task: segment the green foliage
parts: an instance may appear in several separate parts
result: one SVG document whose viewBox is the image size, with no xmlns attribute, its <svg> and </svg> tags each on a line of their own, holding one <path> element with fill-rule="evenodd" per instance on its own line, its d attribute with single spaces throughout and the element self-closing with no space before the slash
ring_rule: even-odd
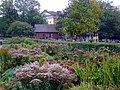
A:
<svg viewBox="0 0 120 90">
<path fill-rule="evenodd" d="M 11 57 L 9 53 L 8 52 L 9 49 L 7 48 L 0 48 L 0 74 L 4 72 L 9 68 L 11 67 L 9 65 Z"/>
<path fill-rule="evenodd" d="M 96 26 L 100 20 L 98 19 L 101 17 L 102 13 L 102 9 L 100 7 L 99 3 L 95 0 L 70 0 L 69 6 L 66 10 L 67 14 L 65 12 L 65 16 L 60 19 L 61 24 L 62 22 L 62 26 L 61 28 L 62 32 L 70 34 L 73 38 L 75 35 L 78 36 L 81 34 L 92 32 L 96 32 L 98 30 L 98 26 L 97 28 Z"/>
<path fill-rule="evenodd" d="M 36 0 L 24 0 L 26 1 L 20 0 L 15 0 L 15 7 L 19 9 L 17 9 L 20 13 L 21 11 L 22 16 L 23 16 L 29 12 L 27 11 L 36 10 L 34 11 L 39 11 L 40 9 L 40 3 Z"/>
<path fill-rule="evenodd" d="M 8 38 L 4 39 L 4 43 L 2 44 L 19 44 L 23 43 L 27 45 L 27 44 L 31 45 L 35 43 L 31 38 L 21 37 L 11 37 L 13 38 Z"/>
<path fill-rule="evenodd" d="M 4 90 L 8 90 L 12 89 L 17 90 L 13 87 L 15 87 L 15 84 L 19 83 L 15 81 L 14 78 L 15 77 L 14 72 L 15 70 L 21 67 L 22 66 L 16 66 L 18 67 L 11 68 L 9 69 L 1 75 L 0 81 L 0 85 L 3 87 L 0 87 L 0 89 Z M 19 87 L 20 87 L 20 86 L 19 85 Z"/>
<path fill-rule="evenodd" d="M 11 37 L 13 38 L 8 38 L 6 43 L 4 44 L 8 43 L 6 44 L 19 44 L 23 42 L 24 40 L 24 38 L 16 37 Z"/>
<path fill-rule="evenodd" d="M 13 5 L 13 0 L 2 0 L 2 3 L 0 5 L 0 15 L 3 17 L 0 17 L 0 33 L 4 35 L 6 35 L 6 32 L 8 28 L 13 21 L 18 19 L 18 15 L 16 10 L 15 9 Z"/>
<path fill-rule="evenodd" d="M 112 3 L 106 2 L 108 3 L 104 2 L 101 2 L 101 8 L 105 9 L 104 10 L 104 13 L 101 18 L 100 20 L 102 21 L 99 23 L 99 29 L 101 30 L 98 31 L 100 38 L 104 38 L 115 39 L 120 39 L 119 35 L 120 33 L 120 24 L 119 26 L 120 22 L 120 11 L 115 8 L 110 4 Z"/>
<path fill-rule="evenodd" d="M 34 41 L 40 43 L 49 43 L 62 44 L 68 44 L 70 49 L 74 50 L 72 49 L 77 48 L 81 50 L 89 51 L 93 49 L 93 47 L 96 51 L 97 50 L 101 47 L 105 47 L 110 49 L 111 51 L 116 52 L 120 52 L 120 44 L 111 44 L 97 43 L 92 43 L 86 42 L 88 43 L 85 42 L 81 43 L 77 42 L 73 42 L 59 41 L 45 40 L 39 40 L 35 39 Z"/>
<path fill-rule="evenodd" d="M 114 52 L 120 52 L 120 45 L 118 44 L 119 45 L 115 44 L 111 44 L 97 43 L 76 43 L 72 42 L 74 43 L 67 43 L 73 48 L 77 48 L 82 49 L 88 51 L 92 50 L 94 47 L 95 50 L 99 50 L 100 47 L 105 47 Z"/>
<path fill-rule="evenodd" d="M 96 86 L 91 83 L 88 83 L 82 82 L 80 86 L 76 86 L 72 88 L 68 89 L 69 90 L 119 90 L 120 88 L 120 87 L 112 86 L 111 87 L 98 85 Z"/>
<path fill-rule="evenodd" d="M 40 14 L 40 3 L 36 0 L 24 0 L 26 1 L 22 0 L 15 0 L 15 6 L 17 9 L 17 10 L 20 14 L 20 21 L 29 23 L 30 24 L 34 27 L 34 25 L 39 23 L 39 24 L 43 23 L 41 24 L 46 23 L 45 19 L 43 19 L 43 18 Z"/>
<path fill-rule="evenodd" d="M 30 11 L 28 11 L 26 17 L 25 15 L 25 19 L 23 21 L 28 23 L 32 25 L 34 27 L 35 24 L 41 24 L 46 23 L 45 19 L 43 19 L 43 16 L 41 16 L 40 12 L 32 10 Z M 24 18 L 22 17 L 21 17 L 22 19 Z"/>
<path fill-rule="evenodd" d="M 95 85 L 114 85 L 119 86 L 120 80 L 120 72 L 119 74 L 120 68 L 120 58 L 118 55 L 117 59 L 115 56 L 113 60 L 113 57 L 110 57 L 106 59 L 102 59 L 102 61 L 95 62 L 98 61 L 94 59 L 91 61 L 86 61 L 86 63 L 85 67 L 83 67 L 75 66 L 75 72 L 78 76 L 81 82 L 89 82 L 89 83 L 91 82 Z"/>
<path fill-rule="evenodd" d="M 25 22 L 16 21 L 12 23 L 9 28 L 7 32 L 9 35 L 14 36 L 30 36 L 34 35 L 34 31 L 33 27 L 29 24 Z"/>
<path fill-rule="evenodd" d="M 11 23 L 14 23 L 12 22 L 17 21 L 26 22 L 30 24 L 34 27 L 35 24 L 41 24 L 46 23 L 45 18 L 44 20 L 40 13 L 40 3 L 36 0 L 1 0 L 0 7 L 0 16 L 1 14 L 0 21 L 0 34 L 5 35 L 3 36 L 7 36 L 6 30 L 7 31 Z"/>
</svg>

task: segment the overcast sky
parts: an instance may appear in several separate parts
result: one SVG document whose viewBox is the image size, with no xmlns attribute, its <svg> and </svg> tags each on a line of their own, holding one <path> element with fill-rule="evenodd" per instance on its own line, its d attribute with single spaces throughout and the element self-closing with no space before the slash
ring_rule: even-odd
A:
<svg viewBox="0 0 120 90">
<path fill-rule="evenodd" d="M 46 9 L 49 11 L 59 11 L 64 9 L 68 4 L 68 0 L 37 0 L 40 2 L 41 6 L 41 11 L 45 10 Z M 110 0 L 108 1 L 113 1 L 113 4 L 116 5 L 120 5 L 120 0 Z M 107 1 L 109 0 L 105 0 Z"/>
<path fill-rule="evenodd" d="M 41 11 L 45 10 L 46 9 L 49 11 L 56 11 L 63 10 L 68 4 L 68 0 L 37 0 L 40 2 L 41 6 Z"/>
</svg>

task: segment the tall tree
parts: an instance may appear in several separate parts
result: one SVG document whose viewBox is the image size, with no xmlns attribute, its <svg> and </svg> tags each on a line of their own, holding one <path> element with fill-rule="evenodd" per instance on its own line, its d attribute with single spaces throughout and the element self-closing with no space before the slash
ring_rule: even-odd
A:
<svg viewBox="0 0 120 90">
<path fill-rule="evenodd" d="M 42 16 L 41 17 L 39 10 L 40 12 L 40 3 L 36 0 L 1 0 L 0 9 L 0 16 L 1 14 L 0 21 L 0 34 L 6 35 L 6 31 L 7 31 L 11 23 L 12 23 L 16 20 L 19 21 L 17 20 L 24 22 L 26 22 L 32 25 L 33 27 L 35 23 L 36 24 L 41 23 L 46 23 Z"/>
<path fill-rule="evenodd" d="M 112 6 L 110 2 L 101 2 L 101 8 L 105 9 L 104 10 L 104 13 L 101 18 L 101 22 L 99 24 L 99 29 L 101 30 L 98 31 L 100 38 L 105 38 L 108 39 L 106 38 L 113 39 L 120 39 L 120 34 L 119 36 L 120 32 L 120 11 L 116 9 L 116 8 Z"/>
<path fill-rule="evenodd" d="M 25 21 L 23 22 L 28 21 L 30 13 L 31 15 L 32 13 L 32 17 L 34 15 L 35 16 L 37 12 L 37 16 L 39 11 L 40 11 L 40 3 L 36 0 L 15 0 L 15 7 L 17 10 L 20 16 L 21 20 L 21 21 Z"/>
<path fill-rule="evenodd" d="M 1 34 L 6 35 L 6 32 L 8 28 L 12 22 L 18 19 L 18 15 L 16 10 L 15 9 L 13 4 L 13 0 L 2 0 L 2 2 L 0 6 L 0 16 L 1 14 L 0 22 L 1 20 L 0 25 L 0 30 Z"/>
<path fill-rule="evenodd" d="M 2 0 L 2 4 L 0 6 L 0 15 L 5 16 L 11 20 L 9 21 L 13 21 L 18 18 L 18 15 L 16 10 L 13 4 L 13 0 Z"/>
<path fill-rule="evenodd" d="M 65 14 L 65 16 L 60 19 L 60 22 L 62 22 L 62 26 L 61 30 L 65 33 L 67 33 L 71 35 L 73 37 L 75 35 L 79 36 L 81 34 L 89 32 L 96 32 L 98 29 L 99 28 L 95 25 L 97 25 L 102 14 L 102 9 L 100 7 L 99 3 L 95 0 L 70 0 L 70 2 L 68 8 L 65 10 L 67 10 Z"/>
<path fill-rule="evenodd" d="M 47 22 L 45 20 L 38 11 L 32 10 L 31 11 L 28 11 L 27 15 L 26 13 L 26 22 L 27 22 L 33 26 L 33 28 L 35 24 L 42 24 Z"/>
</svg>

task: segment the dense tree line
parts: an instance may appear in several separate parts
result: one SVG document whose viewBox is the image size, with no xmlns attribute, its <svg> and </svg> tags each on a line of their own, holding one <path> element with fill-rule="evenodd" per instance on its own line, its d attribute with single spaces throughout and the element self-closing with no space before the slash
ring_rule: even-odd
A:
<svg viewBox="0 0 120 90">
<path fill-rule="evenodd" d="M 79 36 L 84 35 L 87 33 L 98 33 L 100 38 L 119 39 L 120 39 L 120 10 L 119 10 L 113 6 L 112 6 L 110 2 L 106 2 L 99 0 L 69 0 L 69 2 L 68 6 L 59 17 L 56 26 L 59 31 L 63 34 L 68 34 L 73 38 Z M 25 27 L 20 23 L 25 23 L 23 22 L 29 23 L 24 25 L 26 25 L 34 27 L 34 24 L 38 23 L 41 24 L 46 23 L 40 13 L 40 3 L 36 0 L 1 0 L 0 9 L 0 34 L 4 35 L 4 36 L 8 35 L 12 35 L 12 32 L 10 32 L 10 29 L 14 31 L 16 30 L 14 29 L 20 30 Z M 27 28 L 22 30 L 24 30 L 28 31 L 31 27 Z M 34 35 L 34 31 L 33 34 L 30 33 L 30 35 Z M 15 24 L 21 24 L 17 26 L 16 25 Z M 20 21 L 19 23 L 16 21 Z M 12 26 L 10 25 L 14 25 L 15 26 Z M 18 27 L 20 26 L 21 28 Z M 18 35 L 20 35 L 19 33 Z"/>
<path fill-rule="evenodd" d="M 8 32 L 11 30 L 8 30 L 11 24 L 14 25 L 15 23 L 13 22 L 17 21 L 21 21 L 18 23 L 16 23 L 21 25 L 18 25 L 22 27 L 21 23 L 25 24 L 24 23 L 24 22 L 29 23 L 24 25 L 26 25 L 30 24 L 29 27 L 30 25 L 34 27 L 34 24 L 42 23 L 46 23 L 42 16 L 41 17 L 40 10 L 40 3 L 36 0 L 1 0 L 0 9 L 0 34 L 4 35 L 4 36 L 8 35 L 12 35 L 12 33 Z M 30 26 L 29 28 L 25 28 L 27 29 L 31 28 Z M 18 28 L 17 28 L 18 30 L 20 29 Z M 34 31 L 33 32 L 34 34 Z"/>
<path fill-rule="evenodd" d="M 111 5 L 111 2 L 106 2 L 99 0 L 69 0 L 69 4 L 67 8 L 63 11 L 63 14 L 59 16 L 58 21 L 56 25 L 56 28 L 64 34 L 68 33 L 71 37 L 85 35 L 87 33 L 98 33 L 100 38 L 111 38 L 120 39 L 120 11 L 115 7 Z"/>
</svg>

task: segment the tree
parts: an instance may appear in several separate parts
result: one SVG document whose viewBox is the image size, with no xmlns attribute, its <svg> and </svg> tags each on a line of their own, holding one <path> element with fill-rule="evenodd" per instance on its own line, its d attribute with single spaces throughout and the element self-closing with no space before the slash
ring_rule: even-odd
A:
<svg viewBox="0 0 120 90">
<path fill-rule="evenodd" d="M 9 26 L 9 23 L 7 22 L 9 22 L 7 18 L 4 16 L 2 17 L 0 17 L 0 34 L 4 35 L 5 37 L 6 33 L 6 32 Z"/>
<path fill-rule="evenodd" d="M 30 36 L 34 35 L 34 31 L 33 27 L 29 24 L 25 22 L 16 21 L 12 23 L 8 29 L 7 34 L 13 36 Z"/>
<path fill-rule="evenodd" d="M 30 24 L 34 27 L 35 24 L 41 24 L 46 23 L 45 18 L 44 20 L 40 13 L 40 3 L 36 0 L 15 0 L 15 7 L 18 12 L 20 16 L 20 21 L 26 22 Z"/>
<path fill-rule="evenodd" d="M 61 27 L 62 32 L 70 34 L 73 38 L 74 35 L 79 36 L 81 34 L 93 32 L 96 32 L 98 29 L 98 27 L 96 26 L 99 22 L 100 21 L 99 18 L 101 17 L 102 13 L 102 9 L 100 7 L 99 3 L 95 0 L 70 0 L 70 2 L 68 8 L 66 10 L 67 14 L 66 12 L 64 17 L 60 17 L 62 18 L 58 21 L 62 22 L 62 29 Z"/>
<path fill-rule="evenodd" d="M 26 15 L 26 22 L 27 22 L 33 26 L 33 28 L 35 24 L 42 24 L 47 22 L 45 20 L 38 11 L 33 11 L 35 10 L 31 11 L 33 10 L 29 11 Z"/>
<path fill-rule="evenodd" d="M 17 19 L 18 17 L 17 11 L 14 6 L 13 4 L 13 0 L 2 0 L 2 4 L 0 6 L 0 15 L 5 16 L 10 19 L 11 22 Z"/>
<path fill-rule="evenodd" d="M 1 14 L 0 21 L 0 34 L 6 35 L 6 31 L 7 31 L 11 23 L 13 23 L 15 21 L 19 21 L 26 22 L 30 24 L 34 27 L 35 24 L 41 24 L 46 23 L 46 22 L 41 15 L 39 11 L 40 11 L 40 3 L 38 1 L 34 0 L 1 0 L 0 9 L 0 16 Z"/>
<path fill-rule="evenodd" d="M 16 10 L 15 9 L 13 4 L 13 0 L 2 0 L 2 2 L 0 6 L 0 16 L 1 14 L 0 21 L 0 30 L 1 34 L 6 35 L 6 32 L 11 23 L 18 19 L 18 15 Z"/>
<path fill-rule="evenodd" d="M 119 36 L 120 32 L 120 11 L 119 11 L 114 7 L 112 6 L 110 2 L 101 2 L 101 8 L 105 9 L 104 10 L 104 13 L 101 18 L 101 22 L 99 24 L 99 29 L 101 30 L 98 31 L 100 38 L 105 38 L 108 39 L 106 38 L 113 39 L 120 39 L 120 34 Z"/>
<path fill-rule="evenodd" d="M 40 11 L 40 3 L 37 1 L 36 0 L 15 0 L 15 7 L 19 14 L 21 19 L 21 21 L 24 21 L 24 22 L 27 21 L 28 18 L 28 16 L 27 16 L 29 13 L 32 14 L 32 15 L 35 14 L 36 15 L 36 12 L 39 12 Z M 31 11 L 32 13 L 30 13 Z M 37 14 L 38 14 L 38 13 Z"/>
</svg>

